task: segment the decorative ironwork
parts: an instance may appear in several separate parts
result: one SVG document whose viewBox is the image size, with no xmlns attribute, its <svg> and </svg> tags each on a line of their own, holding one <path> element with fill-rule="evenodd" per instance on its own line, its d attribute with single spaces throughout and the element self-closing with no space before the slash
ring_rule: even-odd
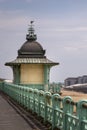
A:
<svg viewBox="0 0 87 130">
<path fill-rule="evenodd" d="M 34 21 L 30 21 L 30 25 L 28 26 L 30 26 L 28 30 L 28 35 L 27 33 L 26 38 L 29 42 L 29 39 L 31 41 L 35 41 L 37 38 L 36 34 L 34 34 L 35 30 L 34 31 L 33 25 Z"/>
<path fill-rule="evenodd" d="M 52 96 L 50 92 L 46 92 L 41 90 L 34 89 L 27 87 L 13 84 L 5 82 L 1 83 L 0 84 L 0 90 L 4 91 L 7 94 L 17 102 L 21 105 L 27 108 L 27 109 L 33 111 L 31 112 L 38 114 L 36 115 L 42 117 L 42 118 L 45 124 L 47 122 L 51 124 L 53 130 L 56 128 L 60 129 L 61 130 L 87 130 L 87 100 L 82 100 L 76 103 L 73 102 L 72 98 L 68 96 L 63 98 L 63 100 L 59 94 L 53 94 Z M 76 108 L 76 114 L 74 111 L 74 105 Z"/>
</svg>

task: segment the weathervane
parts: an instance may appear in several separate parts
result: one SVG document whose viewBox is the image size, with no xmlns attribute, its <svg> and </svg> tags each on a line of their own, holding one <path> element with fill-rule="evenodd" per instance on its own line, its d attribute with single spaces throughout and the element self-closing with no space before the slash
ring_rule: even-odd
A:
<svg viewBox="0 0 87 130">
<path fill-rule="evenodd" d="M 33 22 L 35 21 L 30 21 L 31 24 L 35 23 Z"/>
<path fill-rule="evenodd" d="M 28 25 L 32 28 L 34 25 L 33 26 L 34 21 L 32 21 L 34 20 L 30 21 L 30 25 Z"/>
</svg>

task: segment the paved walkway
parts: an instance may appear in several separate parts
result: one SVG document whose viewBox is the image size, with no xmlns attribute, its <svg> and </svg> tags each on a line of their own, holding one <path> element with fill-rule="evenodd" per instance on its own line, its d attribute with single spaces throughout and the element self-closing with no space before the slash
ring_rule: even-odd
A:
<svg viewBox="0 0 87 130">
<path fill-rule="evenodd" d="M 32 130 L 32 129 L 22 117 L 11 107 L 5 99 L 4 100 L 2 96 L 0 96 L 0 130 Z"/>
</svg>

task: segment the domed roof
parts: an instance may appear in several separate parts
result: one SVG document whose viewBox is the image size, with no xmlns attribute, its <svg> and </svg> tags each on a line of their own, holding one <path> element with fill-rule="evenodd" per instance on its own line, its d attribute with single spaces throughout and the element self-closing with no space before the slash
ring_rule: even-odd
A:
<svg viewBox="0 0 87 130">
<path fill-rule="evenodd" d="M 31 24 L 29 30 L 28 30 L 29 32 L 26 36 L 26 40 L 23 45 L 22 45 L 18 51 L 18 57 L 13 61 L 5 63 L 5 65 L 10 66 L 12 66 L 24 64 L 43 64 L 53 66 L 58 64 L 60 64 L 52 61 L 51 61 L 44 56 L 45 54 L 45 50 L 43 50 L 43 48 L 40 43 L 39 43 L 36 41 L 37 37 L 34 33 L 34 30 L 32 26 L 33 21 L 31 21 Z"/>
<path fill-rule="evenodd" d="M 27 40 L 21 47 L 18 51 L 18 58 L 43 58 L 45 53 L 45 50 L 42 49 L 44 48 L 40 45 L 41 44 L 36 41 L 37 37 L 34 33 L 34 30 L 32 26 L 33 21 L 31 21 L 31 25 L 28 31 L 29 31 L 29 34 L 26 35 L 26 40 Z"/>
<path fill-rule="evenodd" d="M 39 57 L 44 57 L 45 52 L 46 51 L 42 49 L 44 48 L 40 45 L 41 44 L 37 42 L 32 40 L 33 41 L 28 41 L 30 40 L 26 41 L 18 51 L 18 58 L 22 58 L 26 57 L 24 58 L 28 57 L 32 58 L 31 57 L 35 58 L 33 57 L 41 58 Z"/>
</svg>

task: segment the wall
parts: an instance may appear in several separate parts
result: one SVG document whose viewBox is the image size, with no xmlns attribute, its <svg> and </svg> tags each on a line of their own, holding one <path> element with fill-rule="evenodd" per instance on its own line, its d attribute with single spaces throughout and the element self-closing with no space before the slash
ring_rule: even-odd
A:
<svg viewBox="0 0 87 130">
<path fill-rule="evenodd" d="M 44 80 L 44 66 L 41 64 L 21 64 L 20 71 L 20 83 L 25 84 L 43 84 Z"/>
</svg>

